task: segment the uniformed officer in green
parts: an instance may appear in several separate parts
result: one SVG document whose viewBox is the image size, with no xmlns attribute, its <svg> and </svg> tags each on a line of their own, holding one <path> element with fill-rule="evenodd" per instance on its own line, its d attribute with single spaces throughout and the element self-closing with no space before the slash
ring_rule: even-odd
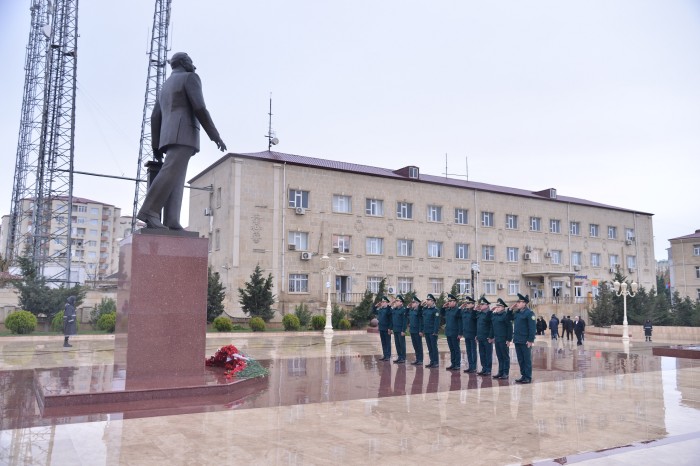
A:
<svg viewBox="0 0 700 466">
<path fill-rule="evenodd" d="M 477 375 L 487 376 L 491 375 L 492 365 L 493 347 L 489 340 L 492 335 L 492 326 L 491 317 L 492 313 L 489 307 L 491 303 L 483 296 L 479 301 L 477 320 L 477 330 L 476 337 L 479 349 L 479 357 L 481 364 L 481 371 L 477 372 Z"/>
<path fill-rule="evenodd" d="M 445 318 L 445 333 L 450 353 L 450 365 L 445 369 L 456 371 L 460 370 L 461 358 L 461 353 L 459 340 L 459 336 L 461 332 L 461 312 L 457 306 L 457 299 L 453 294 L 448 294 L 446 303 L 441 311 L 441 315 Z"/>
<path fill-rule="evenodd" d="M 397 364 L 404 364 L 406 361 L 406 344 L 405 333 L 407 328 L 408 320 L 407 310 L 404 306 L 404 299 L 402 295 L 397 295 L 391 306 L 392 327 L 389 333 L 393 333 L 394 337 L 395 348 L 397 353 L 397 359 L 392 362 Z"/>
<path fill-rule="evenodd" d="M 536 331 L 536 317 L 533 311 L 528 307 L 529 301 L 529 295 L 524 296 L 518 293 L 518 300 L 514 307 L 514 327 L 513 342 L 515 345 L 518 362 L 520 367 L 521 377 L 515 381 L 518 383 L 529 384 L 532 380 L 532 364 L 531 349 L 534 344 Z"/>
<path fill-rule="evenodd" d="M 462 323 L 461 334 L 464 338 L 466 350 L 467 368 L 463 369 L 465 373 L 475 373 L 477 370 L 477 357 L 476 334 L 476 319 L 477 313 L 474 309 L 476 303 L 473 297 L 469 296 L 464 296 L 464 302 L 460 305 Z"/>
<path fill-rule="evenodd" d="M 379 360 L 382 361 L 389 361 L 391 357 L 391 337 L 389 333 L 392 324 L 391 309 L 389 306 L 389 297 L 383 296 L 380 301 L 373 309 L 373 313 L 377 316 L 379 332 L 383 355 Z"/>
<path fill-rule="evenodd" d="M 499 365 L 498 372 L 493 378 L 507 380 L 509 376 L 510 360 L 509 347 L 511 343 L 513 335 L 513 327 L 511 314 L 506 312 L 507 304 L 499 297 L 497 302 L 492 309 L 492 333 L 497 357 Z"/>
<path fill-rule="evenodd" d="M 415 361 L 410 364 L 414 365 L 421 365 L 423 362 L 423 348 L 421 334 L 420 335 L 422 324 L 422 309 L 420 305 L 421 303 L 420 299 L 414 295 L 409 307 L 408 317 L 409 321 L 409 331 L 411 338 L 411 340 L 415 355 Z"/>
<path fill-rule="evenodd" d="M 432 294 L 428 294 L 425 301 L 422 305 L 422 317 L 420 335 L 424 336 L 430 361 L 425 367 L 428 368 L 435 368 L 439 367 L 439 356 L 437 343 L 438 333 L 440 325 L 440 311 L 435 305 L 435 298 Z"/>
</svg>

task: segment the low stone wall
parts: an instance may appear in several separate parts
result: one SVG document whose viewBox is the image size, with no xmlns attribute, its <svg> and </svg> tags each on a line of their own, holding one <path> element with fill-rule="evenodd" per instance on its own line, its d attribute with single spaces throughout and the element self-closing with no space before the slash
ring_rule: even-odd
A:
<svg viewBox="0 0 700 466">
<path fill-rule="evenodd" d="M 112 290 L 88 290 L 85 298 L 81 306 L 76 310 L 81 323 L 85 323 L 89 322 L 90 316 L 90 312 L 101 302 L 102 298 L 111 298 L 116 301 L 117 296 L 116 289 Z M 0 324 L 4 324 L 6 317 L 11 313 L 20 309 L 17 304 L 18 299 L 16 290 L 12 287 L 2 287 L 0 290 Z"/>
<path fill-rule="evenodd" d="M 652 341 L 675 342 L 700 342 L 700 327 L 655 326 L 654 325 L 652 333 Z M 586 334 L 592 337 L 604 339 L 605 338 L 620 338 L 622 335 L 622 325 L 617 325 L 609 327 L 595 327 L 590 325 L 586 327 Z M 645 341 L 643 326 L 639 325 L 629 325 L 628 328 L 631 341 Z"/>
</svg>

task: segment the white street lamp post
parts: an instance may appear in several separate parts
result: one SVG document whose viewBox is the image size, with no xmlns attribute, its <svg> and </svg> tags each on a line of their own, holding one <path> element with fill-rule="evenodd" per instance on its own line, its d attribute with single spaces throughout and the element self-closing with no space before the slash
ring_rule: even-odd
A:
<svg viewBox="0 0 700 466">
<path fill-rule="evenodd" d="M 627 315 L 627 311 L 626 300 L 627 296 L 634 297 L 636 294 L 638 289 L 638 285 L 636 282 L 632 282 L 631 287 L 631 291 L 628 291 L 628 286 L 626 282 L 621 282 L 616 281 L 613 283 L 615 292 L 617 296 L 623 296 L 623 332 L 622 339 L 623 343 L 629 344 L 629 336 Z"/>
<path fill-rule="evenodd" d="M 346 259 L 342 256 L 337 259 L 335 266 L 331 263 L 330 257 L 325 253 L 321 258 L 322 265 L 325 265 L 325 268 L 322 268 L 321 273 L 327 277 L 326 287 L 328 291 L 327 294 L 326 321 L 324 331 L 324 335 L 333 335 L 332 318 L 331 295 L 331 280 L 334 274 L 343 269 L 343 266 Z"/>
</svg>

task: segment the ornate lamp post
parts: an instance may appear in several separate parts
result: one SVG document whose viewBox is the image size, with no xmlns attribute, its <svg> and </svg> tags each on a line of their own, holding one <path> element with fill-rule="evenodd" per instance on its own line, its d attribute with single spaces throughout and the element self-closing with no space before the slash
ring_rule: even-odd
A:
<svg viewBox="0 0 700 466">
<path fill-rule="evenodd" d="M 333 335 L 332 320 L 331 293 L 331 280 L 334 274 L 343 269 L 343 266 L 346 259 L 342 256 L 337 259 L 334 266 L 329 255 L 325 254 L 321 257 L 321 264 L 326 267 L 321 269 L 322 274 L 327 277 L 326 286 L 328 293 L 326 312 L 326 322 L 324 330 L 324 335 Z"/>
<path fill-rule="evenodd" d="M 613 283 L 615 292 L 617 296 L 623 296 L 623 332 L 622 339 L 623 343 L 629 344 L 629 335 L 628 328 L 627 311 L 626 300 L 627 296 L 634 297 L 636 294 L 638 289 L 638 285 L 636 282 L 632 282 L 631 287 L 631 291 L 628 291 L 628 286 L 626 282 L 621 282 L 616 281 Z"/>
</svg>

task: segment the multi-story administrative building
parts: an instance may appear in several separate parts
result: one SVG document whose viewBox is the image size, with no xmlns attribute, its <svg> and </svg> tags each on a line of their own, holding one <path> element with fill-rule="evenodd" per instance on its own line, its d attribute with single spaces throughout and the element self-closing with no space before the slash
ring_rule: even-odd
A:
<svg viewBox="0 0 700 466">
<path fill-rule="evenodd" d="M 559 195 L 553 187 L 537 191 L 424 175 L 416 165 L 395 170 L 273 152 L 245 154 L 227 154 L 189 181 L 195 187 L 211 190 L 191 190 L 189 228 L 210 239 L 210 265 L 220 272 L 228 291 L 227 313 L 242 317 L 236 290 L 245 284 L 257 263 L 274 277 L 279 313 L 291 311 L 294 305 L 303 302 L 324 306 L 326 279 L 321 275 L 322 257 L 326 253 L 334 263 L 341 256 L 346 259 L 331 281 L 334 302 L 356 303 L 366 289 L 375 291 L 383 277 L 393 292 L 417 291 L 420 296 L 449 290 L 455 282 L 461 292 L 514 301 L 517 292 L 530 294 L 539 303 L 585 303 L 605 280 L 609 281 L 617 269 L 647 288 L 655 285 L 655 259 L 653 253 L 652 214 Z"/>
<path fill-rule="evenodd" d="M 696 230 L 695 233 L 675 238 L 669 240 L 671 245 L 669 252 L 669 266 L 671 289 L 672 292 L 678 292 L 683 297 L 687 296 L 693 299 L 700 299 L 700 230 Z"/>
<path fill-rule="evenodd" d="M 118 241 L 122 236 L 123 230 L 120 226 L 120 220 L 121 210 L 115 206 L 97 201 L 78 197 L 73 197 L 71 217 L 72 227 L 71 270 L 77 272 L 78 281 L 82 282 L 86 280 L 99 280 L 118 271 L 119 247 Z M 48 255 L 53 255 L 63 250 L 67 238 L 56 237 L 49 244 Z M 3 216 L 2 239 L 2 252 L 6 251 L 7 247 L 9 223 L 9 216 Z M 52 231 L 60 230 L 59 225 L 66 221 L 66 215 L 57 215 L 52 218 L 50 227 Z M 30 218 L 25 218 L 21 227 L 21 231 L 26 233 L 22 241 L 30 241 L 29 233 L 32 231 Z M 25 199 L 23 208 L 25 212 L 31 211 L 33 207 L 32 199 Z M 53 208 L 56 212 L 60 203 L 61 207 L 64 202 L 56 200 Z M 24 242 L 19 250 L 24 251 Z"/>
</svg>

